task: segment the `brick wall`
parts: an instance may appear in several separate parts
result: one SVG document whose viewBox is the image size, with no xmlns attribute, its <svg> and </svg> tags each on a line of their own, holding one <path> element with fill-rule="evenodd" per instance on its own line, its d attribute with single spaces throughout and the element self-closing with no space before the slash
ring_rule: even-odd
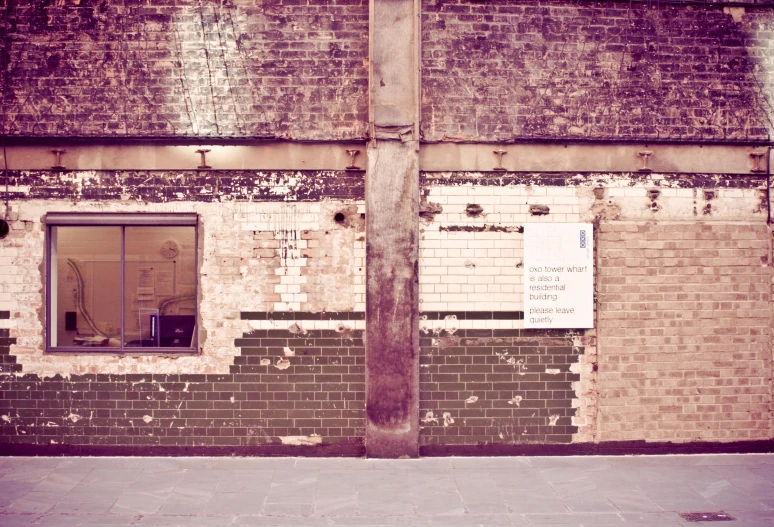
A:
<svg viewBox="0 0 774 527">
<path fill-rule="evenodd" d="M 274 0 L 255 3 L 182 0 L 147 2 L 112 0 L 85 3 L 71 0 L 60 2 L 9 2 L 9 30 L 7 108 L 7 133 L 24 136 L 271 137 L 314 140 L 363 138 L 367 112 L 368 7 L 364 0 L 339 0 L 324 3 L 289 0 Z"/>
<path fill-rule="evenodd" d="M 577 332 L 558 330 L 492 329 L 440 329 L 424 331 L 421 337 L 420 377 L 421 397 L 420 401 L 421 445 L 489 444 L 498 443 L 570 443 L 578 430 L 574 418 L 576 411 L 571 402 L 576 395 L 572 385 L 581 379 L 574 367 L 584 352 L 583 346 L 573 346 L 581 339 Z M 426 327 L 432 328 L 434 322 L 430 318 L 453 317 L 461 324 L 468 317 L 478 322 L 494 322 L 483 317 L 486 313 L 427 313 Z M 487 313 L 494 317 L 500 313 Z"/>
<path fill-rule="evenodd" d="M 4 239 L 0 265 L 0 368 L 0 443 L 50 444 L 145 447 L 179 446 L 220 453 L 225 451 L 271 453 L 278 448 L 309 447 L 320 453 L 362 455 L 364 428 L 364 268 L 363 173 L 326 171 L 223 171 L 155 172 L 91 171 L 87 172 L 9 172 L 11 234 Z M 44 215 L 49 212 L 196 212 L 199 217 L 199 355 L 94 353 L 44 353 Z"/>
<path fill-rule="evenodd" d="M 743 265 L 758 280 L 736 289 L 736 303 L 723 303 L 702 314 L 708 326 L 716 314 L 730 324 L 747 314 L 756 298 L 756 324 L 768 318 L 769 308 L 760 291 L 771 272 L 761 257 L 766 255 L 766 204 L 765 179 L 758 175 L 579 173 L 495 173 L 443 172 L 422 174 L 422 211 L 419 270 L 421 325 L 420 415 L 422 445 L 556 443 L 641 439 L 668 441 L 684 439 L 674 428 L 659 434 L 647 432 L 651 409 L 638 414 L 637 399 L 612 404 L 633 419 L 628 435 L 609 431 L 610 393 L 634 393 L 659 375 L 676 375 L 687 358 L 677 354 L 672 363 L 648 361 L 649 339 L 659 339 L 658 330 L 637 338 L 632 333 L 642 330 L 631 313 L 644 311 L 655 329 L 670 326 L 675 346 L 696 338 L 696 328 L 675 326 L 674 311 L 685 307 L 667 307 L 643 295 L 641 266 L 650 266 L 651 274 L 667 273 L 685 264 L 690 248 L 662 260 L 661 246 L 647 247 L 605 230 L 625 224 L 633 230 L 676 220 L 693 230 L 723 228 L 730 221 L 756 232 L 758 246 L 749 240 L 727 241 L 736 231 L 698 242 L 697 249 L 709 283 L 729 265 Z M 607 333 L 590 330 L 525 330 L 523 323 L 523 230 L 532 222 L 592 222 L 602 227 L 597 249 L 604 251 L 596 280 L 601 309 L 615 309 L 622 320 L 605 319 L 598 323 Z M 737 378 L 733 367 L 715 371 L 718 383 L 744 383 L 755 367 L 760 384 L 772 369 L 761 357 Z M 770 437 L 770 416 L 759 411 L 769 403 L 767 399 L 747 420 L 762 433 L 758 437 Z M 618 269 L 606 268 L 612 260 L 632 273 L 632 299 L 622 287 Z M 619 359 L 641 377 L 618 377 L 609 369 Z M 738 343 L 740 351 L 753 345 L 759 354 L 771 352 L 762 338 Z M 534 215 L 529 211 L 534 204 L 549 207 L 546 215 Z M 603 354 L 613 346 L 618 358 L 598 357 L 597 341 Z M 657 397 L 660 386 L 642 397 Z M 663 301 L 675 299 L 659 289 Z M 650 303 L 636 304 L 640 295 Z M 738 336 L 726 337 L 733 346 Z M 763 383 L 758 390 L 770 390 Z"/>
<path fill-rule="evenodd" d="M 0 389 L 4 395 L 0 402 L 0 450 L 3 443 L 70 445 L 72 453 L 85 444 L 102 452 L 111 452 L 110 447 L 134 447 L 140 453 L 151 447 L 189 448 L 189 452 L 271 453 L 281 446 L 305 446 L 340 454 L 361 455 L 364 431 L 364 354 L 361 329 L 354 329 L 356 320 L 362 322 L 363 314 L 283 314 L 245 312 L 241 318 L 264 322 L 275 328 L 279 319 L 294 329 L 261 329 L 247 332 L 232 343 L 241 350 L 227 374 L 91 374 L 44 377 L 23 373 L 22 365 L 14 364 L 9 349 L 8 329 L 0 329 L 0 372 L 16 372 L 16 376 L 0 373 Z M 302 327 L 323 327 L 336 325 L 335 329 L 302 329 Z"/>
<path fill-rule="evenodd" d="M 771 89 L 774 71 L 771 51 L 774 13 L 770 7 L 725 9 L 716 5 L 680 5 L 646 2 L 525 2 L 461 0 L 427 0 L 423 3 L 422 84 L 422 133 L 428 141 L 507 141 L 528 137 L 616 139 L 626 138 L 691 139 L 768 139 L 771 129 Z"/>
<path fill-rule="evenodd" d="M 578 432 L 586 406 L 580 394 L 580 372 L 594 331 L 526 330 L 523 324 L 523 226 L 530 222 L 581 222 L 581 203 L 590 189 L 565 184 L 566 176 L 555 174 L 503 174 L 496 177 L 483 173 L 425 173 L 422 178 L 423 219 L 420 226 L 419 294 L 422 319 L 420 323 L 420 402 L 421 442 L 422 446 L 536 443 L 570 443 Z M 533 203 L 551 206 L 549 215 L 531 216 L 528 210 Z M 525 184 L 535 177 L 545 185 L 532 187 Z"/>
<path fill-rule="evenodd" d="M 764 223 L 602 223 L 598 232 L 599 272 L 599 369 L 598 373 L 599 401 L 598 441 L 646 439 L 652 441 L 726 441 L 771 438 L 771 342 L 769 242 L 770 231 Z"/>
</svg>

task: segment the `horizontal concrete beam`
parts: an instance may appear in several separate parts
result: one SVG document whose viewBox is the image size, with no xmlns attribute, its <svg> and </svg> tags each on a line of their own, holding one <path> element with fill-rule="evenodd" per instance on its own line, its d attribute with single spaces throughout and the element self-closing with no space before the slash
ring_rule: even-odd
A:
<svg viewBox="0 0 774 527">
<path fill-rule="evenodd" d="M 495 171 L 498 167 L 508 171 L 611 172 L 635 172 L 644 168 L 643 172 L 747 174 L 768 172 L 769 156 L 764 155 L 756 160 L 756 153 L 766 154 L 767 148 L 748 145 L 612 144 L 583 144 L 535 143 L 502 145 L 489 143 L 443 143 L 420 145 L 420 171 Z M 216 170 L 342 170 L 350 166 L 365 170 L 368 161 L 365 144 L 341 142 L 309 143 L 278 142 L 249 145 L 69 144 L 60 146 L 53 143 L 7 145 L 8 168 L 12 170 L 49 170 L 57 164 L 57 155 L 51 150 L 62 149 L 59 164 L 67 170 L 195 170 L 203 164 L 200 150 L 209 150 L 205 155 L 205 164 Z M 353 159 L 348 151 L 359 151 Z M 501 156 L 494 151 L 504 152 Z"/>
<path fill-rule="evenodd" d="M 758 162 L 750 153 L 767 153 L 767 148 L 747 145 L 691 145 L 669 144 L 572 144 L 550 143 L 503 144 L 480 143 L 463 144 L 457 143 L 424 144 L 420 151 L 420 170 L 425 171 L 491 171 L 500 167 L 511 171 L 635 172 L 639 170 L 659 172 L 684 173 L 731 173 L 746 174 L 755 173 L 754 168 L 767 171 L 767 156 L 763 156 Z M 499 149 L 504 154 L 496 154 Z"/>
<path fill-rule="evenodd" d="M 205 164 L 216 170 L 343 170 L 352 165 L 364 170 L 367 165 L 365 144 L 340 142 L 318 143 L 296 143 L 288 142 L 262 143 L 258 145 L 165 145 L 143 144 L 76 144 L 58 145 L 52 141 L 45 144 L 11 145 L 6 147 L 8 158 L 8 170 L 49 170 L 57 164 L 67 170 L 194 170 L 202 166 L 202 156 L 199 150 L 209 150 L 205 155 Z M 347 150 L 358 150 L 354 162 Z M 57 163 L 57 154 L 51 150 L 63 150 Z"/>
</svg>

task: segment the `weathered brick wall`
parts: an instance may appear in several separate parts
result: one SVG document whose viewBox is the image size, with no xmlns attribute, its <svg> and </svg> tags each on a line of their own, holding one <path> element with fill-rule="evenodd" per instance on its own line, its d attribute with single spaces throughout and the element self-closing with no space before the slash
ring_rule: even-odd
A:
<svg viewBox="0 0 774 527">
<path fill-rule="evenodd" d="M 502 443 L 570 443 L 584 422 L 588 401 L 581 389 L 581 369 L 591 372 L 594 330 L 526 330 L 523 324 L 523 224 L 530 222 L 581 222 L 580 203 L 591 194 L 591 188 L 577 188 L 578 183 L 563 186 L 573 177 L 557 174 L 425 173 L 422 178 L 422 222 L 420 226 L 420 394 L 421 444 L 426 445 L 468 445 Z M 531 217 L 528 204 L 550 205 L 549 215 Z"/>
<path fill-rule="evenodd" d="M 421 445 L 435 445 L 513 443 L 570 443 L 578 430 L 574 420 L 576 410 L 571 403 L 576 395 L 572 385 L 581 379 L 576 369 L 584 347 L 572 345 L 581 339 L 577 332 L 557 330 L 493 329 L 443 329 L 424 331 L 420 339 L 421 352 L 420 363 L 420 417 L 422 425 Z M 483 319 L 484 312 L 452 313 L 445 312 L 425 315 L 447 318 L 452 316 L 461 325 L 466 318 L 492 325 L 493 320 Z M 432 327 L 433 321 L 427 320 L 427 327 Z"/>
<path fill-rule="evenodd" d="M 717 5 L 677 5 L 673 3 L 532 1 L 425 0 L 423 4 L 422 83 L 422 133 L 428 141 L 506 141 L 530 137 L 601 139 L 644 138 L 673 139 L 768 139 L 772 128 L 771 98 L 774 73 L 771 36 L 774 20 L 772 7 L 728 9 Z"/>
<path fill-rule="evenodd" d="M 660 223 L 602 222 L 598 234 L 599 268 L 599 403 L 598 440 L 703 441 L 727 441 L 771 438 L 771 340 L 769 243 L 770 231 L 764 223 Z"/>
<path fill-rule="evenodd" d="M 687 360 L 685 356 L 650 367 L 647 339 L 659 339 L 658 332 L 643 338 L 623 337 L 638 325 L 621 325 L 616 334 L 587 330 L 525 330 L 523 323 L 523 229 L 530 222 L 592 222 L 604 229 L 626 223 L 635 229 L 677 220 L 696 231 L 705 223 L 715 229 L 732 221 L 765 237 L 767 209 L 764 176 L 755 175 L 628 173 L 423 173 L 420 233 L 421 393 L 422 445 L 544 443 L 560 443 L 626 439 L 683 440 L 673 429 L 656 436 L 647 432 L 648 410 L 639 415 L 635 401 L 621 410 L 636 420 L 629 435 L 617 435 L 598 428 L 598 415 L 604 428 L 607 409 L 599 406 L 610 393 L 629 393 L 647 386 L 648 380 L 617 378 L 610 361 L 627 359 L 644 379 L 677 373 Z M 651 274 L 670 272 L 686 263 L 679 251 L 660 261 L 661 248 L 633 245 L 624 238 L 608 239 L 603 232 L 596 247 L 632 273 L 632 301 L 621 288 L 619 270 L 600 267 L 596 280 L 600 296 L 599 315 L 612 305 L 622 320 L 600 320 L 598 330 L 616 328 L 621 321 L 633 320 L 633 312 L 643 312 L 657 329 L 671 326 L 675 347 L 697 337 L 697 327 L 675 325 L 671 303 L 664 309 L 654 300 L 635 309 L 644 273 L 637 274 L 640 265 L 649 266 Z M 719 236 L 697 244 L 709 283 L 724 272 L 724 266 L 742 264 L 754 270 L 757 282 L 736 287 L 735 300 L 717 297 L 718 305 L 705 312 L 710 351 L 716 338 L 712 332 L 712 316 L 721 316 L 721 324 L 746 316 L 754 301 L 759 312 L 752 320 L 768 320 L 769 308 L 762 289 L 771 274 L 764 257 L 767 245 L 752 247 L 750 240 L 728 241 Z M 771 362 L 752 362 L 746 372 L 727 368 L 716 371 L 719 383 L 745 383 L 753 368 L 758 368 L 759 389 L 771 391 L 762 380 L 771 373 Z M 731 338 L 726 352 L 748 356 L 753 345 L 757 354 L 770 353 L 768 337 L 736 343 Z M 770 437 L 770 415 L 758 412 L 749 419 L 764 437 Z M 611 335 L 626 341 L 617 348 L 617 359 L 597 357 L 611 345 Z M 531 215 L 531 205 L 548 206 L 548 215 Z M 748 256 L 736 249 L 763 253 L 729 263 L 733 255 Z M 617 293 L 614 305 L 605 293 Z M 655 398 L 659 388 L 653 388 L 648 396 Z M 666 299 L 667 289 L 658 292 Z"/>
<path fill-rule="evenodd" d="M 140 453 L 151 447 L 188 447 L 190 452 L 272 453 L 265 448 L 307 446 L 336 454 L 362 455 L 364 430 L 364 359 L 361 329 L 354 329 L 355 319 L 362 321 L 362 314 L 345 313 L 328 315 L 285 313 L 282 323 L 303 326 L 339 324 L 335 330 L 308 329 L 291 333 L 286 329 L 252 330 L 233 342 L 241 350 L 227 374 L 164 373 L 142 374 L 81 374 L 47 377 L 24 373 L 21 364 L 15 364 L 7 343 L 14 344 L 15 338 L 7 339 L 9 329 L 0 329 L 0 355 L 3 359 L 0 377 L 0 443 L 27 443 L 49 445 L 91 446 L 98 452 L 111 452 L 106 447 L 133 447 Z M 270 314 L 245 312 L 241 317 L 253 320 L 260 318 L 279 327 Z M 292 345 L 292 356 L 283 350 Z"/>
<path fill-rule="evenodd" d="M 361 454 L 364 422 L 363 279 L 364 275 L 363 172 L 288 171 L 136 172 L 105 171 L 101 172 L 10 172 L 11 232 L 3 241 L 0 293 L 1 329 L 0 442 L 83 445 L 246 447 L 261 445 L 305 445 L 354 454 Z M 57 354 L 44 352 L 44 216 L 47 211 L 94 212 L 196 212 L 199 216 L 199 292 L 200 355 L 121 355 L 106 353 Z"/>
<path fill-rule="evenodd" d="M 7 61 L 7 134 L 27 136 L 268 137 L 317 140 L 362 138 L 365 134 L 367 115 L 368 8 L 365 0 L 337 0 L 325 3 L 290 0 L 268 0 L 261 2 L 197 2 L 193 0 L 80 2 L 75 0 L 21 2 L 9 0 Z M 5 21 L 0 19 L 0 31 L 4 31 Z"/>
</svg>

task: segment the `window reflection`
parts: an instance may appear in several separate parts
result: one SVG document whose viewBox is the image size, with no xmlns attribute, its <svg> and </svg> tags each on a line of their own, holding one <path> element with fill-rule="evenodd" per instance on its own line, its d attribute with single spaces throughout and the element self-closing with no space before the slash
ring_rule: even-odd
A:
<svg viewBox="0 0 774 527">
<path fill-rule="evenodd" d="M 190 227 L 154 227 L 126 226 L 125 231 L 125 274 L 124 319 L 126 347 L 191 347 L 195 324 L 196 304 L 195 248 L 194 229 Z"/>
<path fill-rule="evenodd" d="M 52 226 L 50 231 L 51 273 L 49 295 L 50 347 L 169 348 L 191 348 L 195 346 L 194 339 L 196 323 L 196 228 L 191 226 Z"/>
<path fill-rule="evenodd" d="M 51 298 L 52 314 L 52 346 L 82 346 L 119 347 L 121 342 L 121 227 L 92 227 L 60 226 L 53 228 L 52 257 L 55 264 L 51 266 L 52 277 Z"/>
</svg>

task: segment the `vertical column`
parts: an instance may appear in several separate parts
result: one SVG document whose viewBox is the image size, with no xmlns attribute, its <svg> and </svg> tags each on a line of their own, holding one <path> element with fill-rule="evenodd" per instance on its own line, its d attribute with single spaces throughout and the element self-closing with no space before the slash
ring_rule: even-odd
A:
<svg viewBox="0 0 774 527">
<path fill-rule="evenodd" d="M 370 0 L 370 102 L 369 111 L 371 138 L 368 148 L 368 163 L 366 183 L 366 265 L 367 269 L 366 286 L 366 409 L 367 413 L 366 446 L 368 456 L 391 458 L 418 455 L 419 416 L 418 275 L 418 222 L 419 200 L 418 135 L 418 16 L 420 0 Z"/>
</svg>

